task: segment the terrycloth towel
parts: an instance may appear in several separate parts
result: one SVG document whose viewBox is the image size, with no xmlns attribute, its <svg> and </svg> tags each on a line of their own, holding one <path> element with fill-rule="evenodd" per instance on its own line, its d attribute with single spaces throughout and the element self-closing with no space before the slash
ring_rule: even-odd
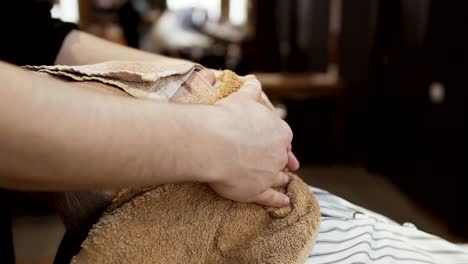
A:
<svg viewBox="0 0 468 264">
<path fill-rule="evenodd" d="M 291 198 L 291 205 L 283 208 L 269 208 L 259 205 L 233 202 L 218 195 L 205 184 L 169 184 L 141 190 L 123 190 L 113 199 L 112 203 L 90 232 L 87 239 L 83 242 L 81 252 L 73 258 L 72 263 L 201 263 L 304 263 L 315 241 L 320 222 L 320 209 L 315 199 L 304 182 L 297 176 L 290 174 L 290 183 L 284 190 Z M 110 62 L 95 65 L 70 67 L 66 66 L 30 67 L 31 69 L 55 75 L 67 77 L 77 81 L 86 81 L 80 84 L 95 89 L 104 89 L 110 91 L 116 87 L 135 97 L 171 102 L 196 103 L 212 103 L 239 89 L 243 82 L 232 72 L 225 70 L 213 87 L 196 73 L 203 67 L 193 64 L 170 66 L 166 68 L 150 63 Z"/>
<path fill-rule="evenodd" d="M 88 81 L 87 86 L 98 86 L 107 92 L 111 92 L 117 87 L 134 97 L 142 99 L 149 99 L 161 102 L 192 103 L 213 103 L 216 91 L 206 80 L 195 72 L 202 70 L 202 66 L 191 63 L 169 63 L 161 64 L 146 62 L 110 61 L 93 65 L 71 66 L 58 65 L 56 66 L 25 66 L 31 70 L 47 73 L 56 76 L 61 76 L 78 82 Z M 197 87 L 193 89 L 185 83 L 193 83 L 192 87 Z"/>
</svg>

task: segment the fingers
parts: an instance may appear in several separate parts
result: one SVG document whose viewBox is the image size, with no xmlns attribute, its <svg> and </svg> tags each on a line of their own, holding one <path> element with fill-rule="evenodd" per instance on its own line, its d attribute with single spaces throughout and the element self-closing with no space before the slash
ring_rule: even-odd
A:
<svg viewBox="0 0 468 264">
<path fill-rule="evenodd" d="M 255 80 L 258 78 L 254 75 L 250 74 L 251 75 L 247 75 L 239 78 L 245 82 L 249 80 Z"/>
<path fill-rule="evenodd" d="M 281 119 L 280 120 L 280 121 L 282 125 L 282 133 L 285 133 L 285 139 L 288 146 L 288 150 L 290 150 L 292 139 L 293 141 L 293 133 L 291 128 L 287 123 L 287 122 Z"/>
<path fill-rule="evenodd" d="M 261 85 L 259 81 L 255 79 L 250 79 L 252 80 L 247 80 L 244 84 L 239 90 L 240 91 L 236 92 L 238 94 L 247 96 L 252 99 L 256 101 L 257 101 L 261 98 L 262 90 Z"/>
<path fill-rule="evenodd" d="M 213 70 L 207 69 L 202 69 L 202 70 L 198 72 L 201 76 L 211 84 L 214 85 L 216 81 L 216 77 L 215 74 L 216 74 Z"/>
<path fill-rule="evenodd" d="M 264 192 L 256 197 L 253 201 L 254 202 L 265 206 L 276 207 L 283 207 L 289 205 L 290 201 L 289 197 L 286 195 L 280 192 L 274 190 L 270 188 L 271 189 L 268 189 Z"/>
<path fill-rule="evenodd" d="M 288 162 L 286 166 L 287 169 L 293 171 L 299 170 L 300 164 L 298 160 L 292 151 L 288 151 Z"/>
<path fill-rule="evenodd" d="M 274 188 L 283 187 L 287 185 L 289 181 L 289 177 L 287 173 L 282 171 L 277 175 L 277 176 L 274 183 L 273 183 L 272 187 Z"/>
<path fill-rule="evenodd" d="M 292 151 L 292 145 L 290 144 L 287 149 L 288 161 L 287 166 L 286 164 L 286 169 L 293 171 L 299 170 L 300 164 L 298 160 Z"/>
</svg>

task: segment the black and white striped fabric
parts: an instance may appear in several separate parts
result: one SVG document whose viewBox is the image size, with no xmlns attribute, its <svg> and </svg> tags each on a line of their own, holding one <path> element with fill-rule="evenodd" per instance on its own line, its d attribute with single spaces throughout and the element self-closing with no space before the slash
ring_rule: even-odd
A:
<svg viewBox="0 0 468 264">
<path fill-rule="evenodd" d="M 435 264 L 468 264 L 468 250 L 462 248 L 438 237 L 420 231 L 413 224 L 407 223 L 401 225 L 383 216 L 350 203 L 326 191 L 311 187 L 310 189 L 315 195 L 321 208 L 321 225 L 315 246 L 307 259 L 306 264 L 326 264 L 333 263 L 360 264 L 367 263 L 386 264 L 391 263 L 406 264 L 413 263 L 418 264 L 422 263 Z"/>
</svg>

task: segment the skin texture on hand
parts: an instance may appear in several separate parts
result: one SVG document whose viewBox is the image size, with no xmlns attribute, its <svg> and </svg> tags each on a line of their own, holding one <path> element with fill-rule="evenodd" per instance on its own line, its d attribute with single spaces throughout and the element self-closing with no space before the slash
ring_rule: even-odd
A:
<svg viewBox="0 0 468 264">
<path fill-rule="evenodd" d="M 287 195 L 272 189 L 276 187 L 286 186 L 289 178 L 285 172 L 286 168 L 296 169 L 297 160 L 290 161 L 289 157 L 292 132 L 288 125 L 272 111 L 258 102 L 262 93 L 260 83 L 256 80 L 248 80 L 239 91 L 218 102 L 210 119 L 201 119 L 192 133 L 191 147 L 185 150 L 183 160 L 191 160 L 191 166 L 202 180 L 210 184 L 213 190 L 225 197 L 239 202 L 255 202 L 263 205 L 279 207 L 290 204 Z"/>
<path fill-rule="evenodd" d="M 288 145 L 288 163 L 286 169 L 293 171 L 295 171 L 299 169 L 300 168 L 300 164 L 298 160 L 292 151 L 292 145 Z M 203 70 L 203 75 L 207 80 L 213 84 L 216 80 L 222 73 L 222 71 L 212 69 L 211 72 L 207 71 L 208 70 Z M 275 108 L 267 96 L 262 90 L 261 93 L 261 101 L 269 105 L 269 108 Z M 247 75 L 240 78 L 245 82 L 249 81 L 258 81 L 258 80 L 255 75 Z M 281 117 L 279 113 L 277 112 L 279 117 Z M 261 84 L 257 83 L 256 84 L 261 86 Z"/>
<path fill-rule="evenodd" d="M 299 170 L 300 164 L 298 160 L 292 151 L 292 146 L 291 143 L 288 147 L 288 163 L 286 167 L 286 169 L 293 171 Z M 262 101 L 267 103 L 271 105 L 274 108 L 273 104 L 270 101 L 264 92 L 262 90 L 261 95 Z M 242 78 L 245 81 L 251 80 L 258 81 L 258 79 L 253 75 L 248 75 Z M 279 113 L 278 116 L 280 117 Z"/>
<path fill-rule="evenodd" d="M 283 206 L 289 204 L 289 200 L 287 196 L 272 189 L 272 188 L 285 186 L 288 182 L 289 178 L 285 172 L 289 170 L 293 171 L 297 170 L 300 166 L 299 162 L 292 151 L 291 144 L 289 144 L 287 148 L 287 163 L 283 170 L 278 172 L 276 176 L 271 178 L 269 188 L 258 194 L 256 196 L 248 197 L 246 201 L 252 201 L 263 205 L 274 206 Z M 249 76 L 241 77 L 245 84 L 241 92 L 246 94 L 246 100 L 250 100 L 261 101 L 267 104 L 270 109 L 274 108 L 266 95 L 261 89 L 261 85 L 258 80 L 254 75 L 247 75 Z M 228 198 L 240 201 L 246 198 L 239 193 L 233 193 L 234 186 L 229 186 L 229 183 L 224 185 L 215 183 L 210 186 L 220 194 Z M 214 83 L 221 73 L 222 72 L 214 70 L 210 71 L 204 69 L 201 73 L 210 83 Z M 289 130 L 287 129 L 287 133 L 293 133 Z M 274 171 L 273 173 L 269 175 L 274 175 Z M 261 189 L 266 187 L 262 186 Z"/>
</svg>

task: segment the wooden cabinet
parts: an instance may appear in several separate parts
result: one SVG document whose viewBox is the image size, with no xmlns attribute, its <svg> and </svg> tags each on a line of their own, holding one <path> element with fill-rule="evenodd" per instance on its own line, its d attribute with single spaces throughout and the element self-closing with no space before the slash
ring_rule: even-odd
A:
<svg viewBox="0 0 468 264">
<path fill-rule="evenodd" d="M 421 11 L 414 3 L 408 4 L 411 0 L 403 1 L 381 0 L 379 9 L 371 67 L 370 141 L 369 156 L 371 168 L 392 180 L 413 197 L 448 221 L 455 234 L 468 236 L 468 220 L 467 169 L 467 124 L 468 84 L 465 77 L 468 72 L 468 30 L 465 12 L 468 6 L 466 1 L 449 2 L 440 0 L 426 1 L 414 1 L 423 4 L 431 3 L 425 18 L 426 25 L 408 35 L 408 28 L 416 21 L 407 18 L 409 14 Z M 410 36 L 421 34 L 420 42 L 412 42 Z"/>
</svg>

